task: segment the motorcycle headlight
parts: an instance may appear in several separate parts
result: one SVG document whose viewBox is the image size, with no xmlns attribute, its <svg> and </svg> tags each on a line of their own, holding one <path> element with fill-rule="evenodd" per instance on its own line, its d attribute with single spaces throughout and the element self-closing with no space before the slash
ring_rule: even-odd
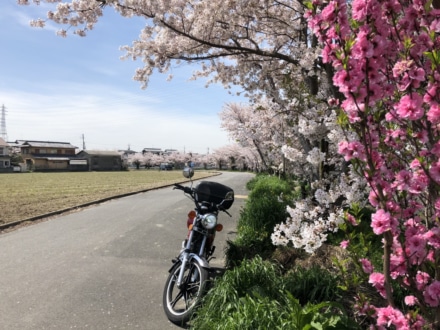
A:
<svg viewBox="0 0 440 330">
<path fill-rule="evenodd" d="M 214 214 L 208 214 L 204 215 L 201 222 L 203 227 L 209 230 L 214 228 L 216 226 L 217 222 L 217 216 Z"/>
</svg>

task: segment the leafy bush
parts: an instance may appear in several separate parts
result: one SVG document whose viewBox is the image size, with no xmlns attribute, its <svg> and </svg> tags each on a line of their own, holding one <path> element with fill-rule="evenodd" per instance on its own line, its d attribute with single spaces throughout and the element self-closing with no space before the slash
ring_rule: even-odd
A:
<svg viewBox="0 0 440 330">
<path fill-rule="evenodd" d="M 314 266 L 308 269 L 298 267 L 288 272 L 285 278 L 285 287 L 292 295 L 298 299 L 301 305 L 304 305 L 308 303 L 318 303 L 326 301 L 339 301 L 344 293 L 339 287 L 340 279 L 337 275 L 332 274 L 328 271 L 318 266 Z"/>
<path fill-rule="evenodd" d="M 270 237 L 276 224 L 283 222 L 287 218 L 286 206 L 293 200 L 294 194 L 291 183 L 273 176 L 263 175 L 257 176 L 248 183 L 247 187 L 252 189 L 245 206 L 241 213 L 237 228 L 238 235 L 235 241 L 229 244 L 227 255 L 227 259 L 232 264 L 238 264 L 242 259 L 251 258 L 255 255 L 271 253 L 274 248 Z"/>
<path fill-rule="evenodd" d="M 253 260 L 243 261 L 240 266 L 226 272 L 223 277 L 217 280 L 212 290 L 205 296 L 201 308 L 191 323 L 191 328 L 200 330 L 225 329 L 231 330 L 236 329 L 319 329 L 355 329 L 354 325 L 350 327 L 347 317 L 342 313 L 338 305 L 333 303 L 323 302 L 317 305 L 308 303 L 304 306 L 290 293 L 285 290 L 288 285 L 275 265 L 256 256 Z"/>
<path fill-rule="evenodd" d="M 204 298 L 202 305 L 192 326 L 195 329 L 220 329 L 220 325 L 224 324 L 226 317 L 230 317 L 239 310 L 245 302 L 246 296 L 254 296 L 267 297 L 276 300 L 281 284 L 281 278 L 274 265 L 268 262 L 263 261 L 260 257 L 253 258 L 255 259 L 243 261 L 240 266 L 228 271 L 220 278 L 216 280 L 213 287 Z"/>
</svg>

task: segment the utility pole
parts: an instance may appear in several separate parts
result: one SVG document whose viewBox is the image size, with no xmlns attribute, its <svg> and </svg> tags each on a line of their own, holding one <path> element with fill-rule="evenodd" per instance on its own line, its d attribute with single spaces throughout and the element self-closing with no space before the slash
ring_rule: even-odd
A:
<svg viewBox="0 0 440 330">
<path fill-rule="evenodd" d="M 2 114 L 1 118 L 0 133 L 0 137 L 3 138 L 4 141 L 7 142 L 7 138 L 6 123 L 6 108 L 3 104 L 2 106 Z"/>
</svg>

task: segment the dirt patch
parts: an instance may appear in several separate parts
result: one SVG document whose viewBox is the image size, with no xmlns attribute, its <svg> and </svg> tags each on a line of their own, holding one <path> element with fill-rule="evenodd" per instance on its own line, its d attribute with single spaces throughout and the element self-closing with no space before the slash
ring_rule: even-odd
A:
<svg viewBox="0 0 440 330">
<path fill-rule="evenodd" d="M 52 218 L 62 213 L 75 212 L 79 209 L 111 199 L 172 185 L 174 183 L 183 183 L 186 179 L 182 175 L 181 171 L 146 171 L 96 172 L 27 173 L 1 174 L 0 191 L 0 233 L 9 231 Z M 195 180 L 220 174 L 219 172 L 209 171 L 197 171 L 193 179 Z"/>
</svg>

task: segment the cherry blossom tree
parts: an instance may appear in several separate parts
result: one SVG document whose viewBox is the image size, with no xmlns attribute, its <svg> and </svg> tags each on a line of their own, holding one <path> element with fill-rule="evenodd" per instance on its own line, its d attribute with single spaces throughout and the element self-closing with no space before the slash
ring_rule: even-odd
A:
<svg viewBox="0 0 440 330">
<path fill-rule="evenodd" d="M 264 170 L 267 170 L 274 166 L 278 166 L 281 161 L 282 152 L 280 147 L 282 144 L 274 146 L 274 140 L 278 135 L 282 135 L 282 129 L 283 123 L 282 119 L 270 108 L 262 109 L 264 108 L 255 109 L 249 105 L 231 103 L 225 105 L 223 111 L 219 114 L 222 122 L 221 126 L 226 130 L 233 139 L 243 147 L 255 150 L 259 157 Z"/>
<path fill-rule="evenodd" d="M 302 1 L 285 0 L 272 2 L 257 0 L 246 1 L 228 0 L 199 1 L 195 0 L 77 0 L 73 1 L 51 0 L 18 0 L 21 5 L 48 3 L 56 4 L 53 10 L 49 11 L 46 18 L 32 21 L 32 26 L 41 27 L 49 20 L 64 26 L 57 34 L 66 36 L 70 33 L 83 36 L 90 32 L 105 12 L 104 8 L 111 7 L 125 17 L 139 16 L 146 19 L 146 24 L 139 37 L 132 45 L 123 47 L 127 58 L 141 59 L 144 65 L 136 71 L 135 78 L 146 86 L 151 75 L 155 70 L 166 74 L 172 66 L 183 62 L 198 63 L 200 70 L 194 71 L 193 78 L 202 77 L 209 78 L 208 83 L 221 83 L 227 88 L 237 84 L 251 96 L 257 98 L 260 94 L 254 92 L 262 90 L 276 100 L 282 98 L 280 94 L 281 86 L 287 81 L 306 81 L 310 85 L 315 79 L 317 51 L 306 44 L 311 42 L 303 15 L 305 7 Z"/>
<path fill-rule="evenodd" d="M 331 81 L 332 75 L 331 64 L 322 61 L 316 37 L 309 33 L 304 15 L 305 3 L 301 0 L 284 0 L 274 1 L 252 0 L 245 1 L 231 0 L 200 1 L 196 0 L 79 0 L 73 1 L 51 0 L 33 0 L 37 4 L 43 2 L 56 4 L 53 10 L 49 11 L 46 18 L 34 20 L 31 25 L 43 28 L 47 19 L 65 27 L 58 32 L 62 36 L 67 36 L 69 32 L 84 37 L 105 13 L 105 8 L 112 8 L 125 17 L 139 16 L 145 18 L 146 24 L 139 37 L 131 46 L 125 46 L 126 58 L 141 59 L 143 64 L 136 72 L 135 78 L 146 87 L 150 76 L 156 71 L 167 74 L 174 65 L 184 62 L 198 65 L 198 69 L 193 72 L 192 78 L 206 78 L 208 83 L 220 83 L 229 88 L 234 85 L 239 86 L 255 111 L 246 120 L 256 117 L 264 119 L 259 124 L 247 122 L 247 128 L 254 130 L 254 134 L 266 132 L 254 140 L 252 152 L 259 155 L 260 161 L 254 164 L 257 169 L 266 169 L 277 163 L 284 157 L 290 160 L 296 175 L 307 177 L 316 191 L 325 191 L 329 184 L 338 186 L 338 167 L 344 163 L 334 157 L 334 149 L 330 146 L 340 134 L 329 128 L 335 119 L 334 112 L 328 111 L 327 100 L 330 95 L 338 95 Z M 19 0 L 19 4 L 30 4 L 31 0 Z M 291 128 L 291 135 L 283 134 Z M 248 145 L 253 140 L 243 139 Z M 218 157 L 219 164 L 225 161 Z"/>
<path fill-rule="evenodd" d="M 243 147 L 237 143 L 235 144 L 227 145 L 214 150 L 213 154 L 209 155 L 210 158 L 216 162 L 227 166 L 232 169 L 243 170 L 253 170 L 257 169 L 260 162 L 256 154 L 251 152 L 249 148 Z"/>
<path fill-rule="evenodd" d="M 128 162 L 129 165 L 135 165 L 137 169 L 140 169 L 140 167 L 143 163 L 144 165 L 144 158 L 142 154 L 143 153 L 136 153 L 132 155 L 129 155 Z"/>
<path fill-rule="evenodd" d="M 370 187 L 369 202 L 376 210 L 372 217 L 372 229 L 375 234 L 383 237 L 384 247 L 383 271 L 375 270 L 370 267 L 363 267 L 369 275 L 369 281 L 385 299 L 387 307 L 375 306 L 368 302 L 361 303 L 361 312 L 375 316 L 378 327 L 393 326 L 400 329 L 440 328 L 440 322 L 440 159 L 440 129 L 440 1 L 355 0 L 349 4 L 343 0 L 330 1 L 325 4 L 318 0 L 310 4 L 309 26 L 324 45 L 323 61 L 332 64 L 336 71 L 333 80 L 342 95 L 340 122 L 347 132 L 356 133 L 347 136 L 338 146 L 347 161 L 351 161 L 365 178 Z M 405 298 L 406 312 L 400 311 L 396 305 L 391 283 L 396 282 L 409 293 Z M 364 265 L 369 265 L 369 260 L 363 260 Z"/>
<path fill-rule="evenodd" d="M 313 193 L 296 202 L 294 206 L 287 209 L 290 216 L 285 222 L 276 226 L 272 238 L 273 243 L 277 245 L 286 245 L 291 243 L 295 247 L 313 253 L 326 241 L 328 232 L 335 232 L 344 221 L 344 209 L 355 203 L 360 206 L 365 206 L 367 199 L 367 191 L 365 182 L 345 164 L 344 159 L 338 155 L 337 143 L 344 138 L 343 132 L 336 122 L 336 112 L 329 110 L 325 103 L 314 104 L 314 106 L 300 106 L 301 100 L 293 99 L 286 111 L 286 106 L 266 100 L 261 100 L 253 105 L 227 104 L 221 114 L 222 125 L 241 146 L 258 154 L 266 169 L 270 163 L 280 164 L 282 157 L 286 157 L 289 163 L 287 167 L 301 182 L 311 185 Z M 333 171 L 322 171 L 324 166 Z M 322 147 L 322 143 L 326 144 L 325 153 Z M 341 170 L 346 166 L 346 171 Z"/>
<path fill-rule="evenodd" d="M 142 164 L 145 165 L 145 168 L 149 168 L 153 166 L 154 166 L 154 154 L 150 152 L 143 152 L 142 155 Z"/>
<path fill-rule="evenodd" d="M 193 157 L 193 153 L 189 152 L 190 153 L 186 153 L 175 151 L 171 153 L 166 155 L 164 155 L 164 161 L 167 162 L 174 164 L 174 168 L 181 168 L 190 161 L 194 161 L 195 157 Z"/>
</svg>

